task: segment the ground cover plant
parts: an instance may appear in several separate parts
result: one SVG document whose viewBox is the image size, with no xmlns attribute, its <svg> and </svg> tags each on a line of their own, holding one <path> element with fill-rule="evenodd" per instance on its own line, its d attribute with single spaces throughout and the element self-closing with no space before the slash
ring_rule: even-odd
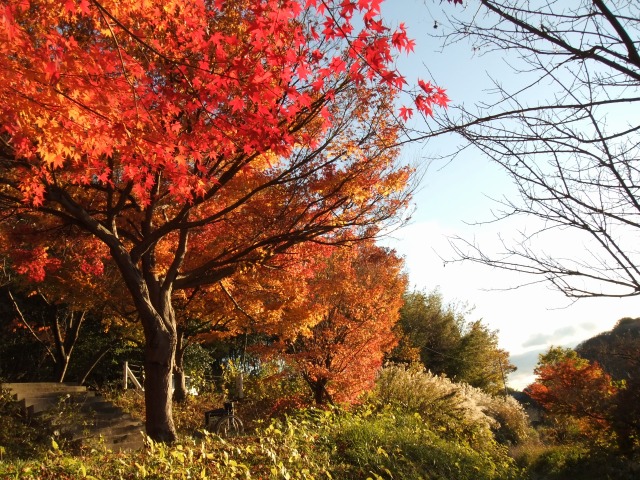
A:
<svg viewBox="0 0 640 480">
<path fill-rule="evenodd" d="M 637 472 L 632 461 L 577 442 L 560 444 L 531 429 L 521 405 L 499 396 L 491 396 L 480 390 L 430 373 L 418 365 L 412 367 L 391 365 L 380 370 L 375 387 L 356 406 L 303 407 L 300 403 L 278 402 L 279 397 L 289 398 L 300 391 L 306 392 L 304 383 L 289 382 L 279 377 L 280 386 L 269 389 L 260 386 L 266 377 L 247 378 L 246 391 L 255 393 L 255 399 L 239 402 L 238 411 L 249 427 L 243 436 L 225 439 L 202 430 L 203 411 L 220 406 L 226 392 L 222 389 L 213 389 L 174 405 L 177 441 L 170 445 L 148 441 L 146 448 L 137 452 L 119 453 L 100 447 L 80 451 L 41 425 L 25 424 L 15 403 L 3 395 L 0 419 L 5 427 L 0 438 L 0 478 L 40 479 L 77 478 L 117 479 L 151 478 L 280 479 L 434 479 L 504 480 L 634 479 Z M 140 418 L 144 418 L 144 397 L 138 392 L 113 389 L 105 393 L 116 403 Z M 307 405 L 314 405 L 313 396 L 307 393 Z"/>
<path fill-rule="evenodd" d="M 353 412 L 338 410 L 302 410 L 281 420 L 276 419 L 246 436 L 227 441 L 204 432 L 198 436 L 185 436 L 172 446 L 150 442 L 146 450 L 126 454 L 114 453 L 97 449 L 77 455 L 66 453 L 57 442 L 51 442 L 47 451 L 37 458 L 0 463 L 0 473 L 17 478 L 105 478 L 343 478 L 347 479 L 384 478 L 482 479 L 517 478 L 512 464 L 505 453 L 501 464 L 464 444 L 442 438 L 417 416 L 390 411 L 377 411 L 367 408 Z"/>
<path fill-rule="evenodd" d="M 327 478 L 364 479 L 368 478 L 483 479 L 504 479 L 517 478 L 517 468 L 507 453 L 507 446 L 496 443 L 484 419 L 467 420 L 456 425 L 455 417 L 448 418 L 445 424 L 440 417 L 423 416 L 416 408 L 383 403 L 384 397 L 380 390 L 372 392 L 362 404 L 353 407 L 293 408 L 287 403 L 267 415 L 257 408 L 262 402 L 240 404 L 239 411 L 252 427 L 245 436 L 225 440 L 202 430 L 203 411 L 219 405 L 223 398 L 223 392 L 209 392 L 176 404 L 175 412 L 178 441 L 171 446 L 149 441 L 146 450 L 124 454 L 95 448 L 88 451 L 73 451 L 61 439 L 45 435 L 40 441 L 40 449 L 25 455 L 13 455 L 0 464 L 0 473 L 18 478 Z M 144 398 L 134 391 L 112 391 L 109 396 L 123 408 L 143 418 Z M 442 390 L 436 390 L 431 397 L 439 397 L 438 408 L 465 413 L 458 398 L 442 398 Z M 384 371 L 380 378 L 399 375 L 409 370 L 393 367 Z M 481 442 L 474 440 L 481 430 L 486 435 Z M 451 385 L 446 379 L 442 379 L 443 384 Z M 247 389 L 252 391 L 250 380 Z M 404 377 L 398 381 L 407 383 Z M 274 390 L 279 395 L 283 390 Z"/>
</svg>

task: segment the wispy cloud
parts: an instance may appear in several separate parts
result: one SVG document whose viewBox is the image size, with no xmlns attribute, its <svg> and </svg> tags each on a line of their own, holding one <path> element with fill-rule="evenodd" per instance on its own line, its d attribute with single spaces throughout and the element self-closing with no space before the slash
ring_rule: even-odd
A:
<svg viewBox="0 0 640 480">
<path fill-rule="evenodd" d="M 582 329 L 576 326 L 570 325 L 556 330 L 551 333 L 537 333 L 532 336 L 521 345 L 525 348 L 543 346 L 552 344 L 556 345 L 565 342 L 568 338 L 572 338 L 579 334 Z"/>
<path fill-rule="evenodd" d="M 598 327 L 594 322 L 584 322 L 578 325 L 570 325 L 557 329 L 550 333 L 536 333 L 530 336 L 526 341 L 521 344 L 523 348 L 539 347 L 543 346 L 560 345 L 567 343 L 571 343 L 576 344 L 602 331 L 602 327 Z"/>
</svg>

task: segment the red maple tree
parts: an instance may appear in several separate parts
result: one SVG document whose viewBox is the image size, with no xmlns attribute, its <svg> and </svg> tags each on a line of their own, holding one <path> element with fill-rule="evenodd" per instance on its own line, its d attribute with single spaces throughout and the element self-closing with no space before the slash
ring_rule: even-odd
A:
<svg viewBox="0 0 640 480">
<path fill-rule="evenodd" d="M 604 430 L 610 430 L 611 426 L 613 401 L 618 390 L 611 378 L 600 366 L 597 362 L 590 362 L 574 354 L 554 359 L 548 362 L 542 362 L 535 368 L 536 381 L 525 389 L 526 393 L 539 403 L 552 415 L 559 415 L 574 418 L 584 433 L 590 436 L 596 436 Z"/>
<path fill-rule="evenodd" d="M 407 203 L 410 168 L 398 164 L 396 147 L 400 124 L 394 107 L 405 81 L 392 65 L 396 54 L 414 47 L 402 27 L 392 31 L 380 20 L 380 0 L 143 0 L 8 0 L 0 6 L 0 203 L 3 233 L 12 246 L 3 250 L 17 271 L 36 282 L 58 267 L 60 253 L 52 239 L 61 234 L 101 246 L 85 257 L 98 276 L 101 264 L 113 266 L 134 305 L 145 336 L 145 392 L 148 435 L 155 440 L 171 441 L 176 437 L 171 412 L 171 378 L 177 334 L 173 298 L 176 291 L 215 283 L 247 268 L 270 261 L 300 242 L 330 241 L 331 232 L 342 231 L 341 239 L 370 237 L 380 225 L 394 220 Z M 425 112 L 447 101 L 444 91 L 423 83 L 414 105 Z"/>
</svg>

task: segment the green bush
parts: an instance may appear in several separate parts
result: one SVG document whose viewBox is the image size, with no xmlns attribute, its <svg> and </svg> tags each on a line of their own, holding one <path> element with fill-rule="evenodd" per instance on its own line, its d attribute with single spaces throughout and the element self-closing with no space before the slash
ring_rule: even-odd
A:
<svg viewBox="0 0 640 480">
<path fill-rule="evenodd" d="M 222 393 L 200 395 L 174 407 L 174 417 L 179 433 L 179 443 L 172 446 L 150 443 L 145 450 L 131 453 L 114 453 L 102 448 L 86 451 L 73 450 L 45 427 L 25 424 L 17 404 L 5 394 L 0 397 L 0 478 L 33 479 L 55 479 L 96 478 L 105 480 L 142 478 L 165 479 L 198 478 L 233 479 L 316 479 L 499 480 L 630 480 L 638 477 L 632 460 L 609 455 L 604 449 L 596 450 L 585 444 L 550 446 L 528 440 L 510 448 L 511 457 L 507 445 L 497 442 L 492 431 L 500 435 L 499 422 L 515 433 L 522 423 L 518 411 L 503 400 L 475 396 L 476 392 L 418 370 L 400 368 L 383 371 L 378 386 L 368 402 L 350 410 L 338 408 L 295 410 L 290 414 L 281 413 L 271 420 L 256 407 L 277 402 L 279 393 L 296 391 L 296 387 L 286 376 L 274 377 L 273 391 L 262 390 L 259 384 L 248 384 L 249 392 L 263 392 L 256 400 L 238 404 L 239 414 L 253 425 L 243 436 L 226 441 L 202 430 L 203 411 L 220 406 Z M 144 417 L 143 398 L 134 392 L 112 392 L 113 399 L 140 418 Z M 53 420 L 66 412 L 51 412 Z"/>
<path fill-rule="evenodd" d="M 192 478 L 215 479 L 310 479 L 330 478 L 322 464 L 315 462 L 315 456 L 300 454 L 309 449 L 306 444 L 313 445 L 312 435 L 289 428 L 281 430 L 271 425 L 259 436 L 237 437 L 231 443 L 205 432 L 200 439 L 186 438 L 182 443 L 171 446 L 149 442 L 145 450 L 129 453 L 116 453 L 106 450 L 96 449 L 83 455 L 71 456 L 64 452 L 55 442 L 51 442 L 49 450 L 42 459 L 24 461 L 0 462 L 0 478 L 32 479 L 42 480 L 88 478 L 86 479 L 114 480 L 146 478 L 153 479 L 183 479 Z"/>
<path fill-rule="evenodd" d="M 558 480 L 636 480 L 639 474 L 640 466 L 618 455 L 612 455 L 606 452 L 593 450 L 583 445 L 577 444 L 570 445 L 540 446 L 534 449 L 519 449 L 515 453 L 518 464 L 525 466 L 527 477 L 531 479 Z"/>
<path fill-rule="evenodd" d="M 199 343 L 193 343 L 185 350 L 184 357 L 184 366 L 185 375 L 189 377 L 188 383 L 188 387 L 193 388 L 200 393 L 204 393 L 210 389 L 206 377 L 211 370 L 214 359 L 210 352 Z"/>
<path fill-rule="evenodd" d="M 431 430 L 420 415 L 388 410 L 367 415 L 342 414 L 337 427 L 333 429 L 332 442 L 335 446 L 334 465 L 338 466 L 335 478 L 356 479 L 364 478 L 401 479 L 458 480 L 511 479 L 519 478 L 517 471 L 504 448 L 491 448 L 489 453 L 474 449 L 467 443 L 443 438 L 438 432 Z"/>
<path fill-rule="evenodd" d="M 76 456 L 67 455 L 56 442 L 50 442 L 49 451 L 40 459 L 0 462 L 0 478 L 43 479 L 99 478 L 104 480 L 141 478 L 168 479 L 188 478 L 301 479 L 424 479 L 493 480 L 519 478 L 513 465 L 505 454 L 499 457 L 485 455 L 466 445 L 443 439 L 427 428 L 419 416 L 387 411 L 378 412 L 364 408 L 356 412 L 307 410 L 281 420 L 276 420 L 254 434 L 235 438 L 229 442 L 202 431 L 200 437 L 183 437 L 180 444 L 169 446 L 149 442 L 147 450 L 125 454 L 110 452 L 99 448 Z"/>
<path fill-rule="evenodd" d="M 262 363 L 260 368 L 249 374 L 244 374 L 244 400 L 238 403 L 242 414 L 250 426 L 254 424 L 254 420 L 260 419 L 268 421 L 272 418 L 283 418 L 286 414 L 310 405 L 313 401 L 308 388 L 299 374 L 274 361 Z M 226 383 L 233 383 L 230 378 Z M 225 375 L 230 370 L 226 368 Z"/>
</svg>

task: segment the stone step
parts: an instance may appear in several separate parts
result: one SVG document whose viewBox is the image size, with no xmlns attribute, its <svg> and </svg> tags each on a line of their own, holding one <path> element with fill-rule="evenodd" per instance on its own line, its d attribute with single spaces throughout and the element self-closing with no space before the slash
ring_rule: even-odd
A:
<svg viewBox="0 0 640 480">
<path fill-rule="evenodd" d="M 132 430 L 144 430 L 144 424 L 138 420 L 128 419 L 115 420 L 115 419 L 107 423 L 101 421 L 97 421 L 83 425 L 72 425 L 60 426 L 64 431 L 74 436 L 80 436 L 85 435 L 88 430 L 98 433 L 101 435 L 117 435 L 123 433 L 128 433 Z"/>
<path fill-rule="evenodd" d="M 24 399 L 28 399 L 31 401 L 38 401 L 41 399 L 44 401 L 51 399 L 52 400 L 63 401 L 76 404 L 95 401 L 96 396 L 96 392 L 87 390 L 82 392 L 69 392 L 67 393 L 58 391 L 50 392 L 35 392 L 37 393 L 22 392 L 14 393 L 13 396 L 17 401 L 21 401 Z"/>
<path fill-rule="evenodd" d="M 91 425 L 95 428 L 104 428 L 122 425 L 127 425 L 140 423 L 140 420 L 133 418 L 130 414 L 122 412 L 107 413 L 95 412 L 88 409 L 84 409 L 72 413 L 70 416 L 74 416 L 81 420 L 83 426 Z M 65 421 L 65 416 L 58 416 L 57 419 L 54 419 L 54 423 L 58 426 L 60 421 Z"/>
<path fill-rule="evenodd" d="M 134 451 L 142 449 L 145 445 L 143 436 L 139 434 L 138 438 L 132 437 L 122 441 L 112 442 L 109 443 L 105 442 L 105 446 L 110 450 L 116 452 L 123 452 Z"/>
<path fill-rule="evenodd" d="M 120 416 L 124 413 L 122 409 L 116 406 L 112 403 L 107 401 L 98 399 L 100 397 L 96 397 L 96 401 L 89 402 L 85 402 L 78 405 L 78 410 L 107 416 L 110 415 Z"/>
<path fill-rule="evenodd" d="M 80 442 L 83 447 L 98 447 L 102 446 L 110 450 L 116 451 L 135 450 L 143 448 L 145 439 L 144 426 L 140 424 L 137 426 L 131 426 L 126 430 L 122 430 L 102 432 L 97 432 L 93 435 L 89 436 L 77 436 L 74 441 Z"/>
<path fill-rule="evenodd" d="M 28 417 L 29 416 L 58 407 L 66 406 L 72 408 L 83 409 L 85 405 L 89 405 L 96 402 L 95 392 L 87 392 L 66 394 L 58 392 L 52 392 L 48 394 L 38 393 L 38 396 L 30 396 L 18 395 L 17 397 Z M 100 404 L 98 403 L 98 409 Z"/>
<path fill-rule="evenodd" d="M 110 402 L 81 386 L 74 384 L 41 382 L 39 383 L 5 383 L 0 386 L 10 391 L 14 397 L 21 403 L 27 416 L 37 418 L 47 418 L 44 412 L 62 407 L 70 409 L 70 417 L 61 416 L 56 419 L 49 418 L 48 422 L 55 427 L 66 437 L 84 446 L 94 446 L 103 445 L 112 451 L 123 451 L 144 448 L 144 424 Z M 60 424 L 65 421 L 74 423 L 72 424 Z"/>
<path fill-rule="evenodd" d="M 60 403 L 60 399 L 44 399 L 40 400 L 36 399 L 31 399 L 27 397 L 22 399 L 20 403 L 24 412 L 28 418 L 34 417 L 36 414 L 50 410 L 56 407 Z"/>
<path fill-rule="evenodd" d="M 138 420 L 133 418 L 130 414 L 126 413 L 120 414 L 100 414 L 93 416 L 92 420 L 92 424 L 97 428 L 105 428 L 118 426 L 122 425 L 126 425 L 137 424 L 142 423 Z"/>
<path fill-rule="evenodd" d="M 106 436 L 104 436 L 105 444 L 118 445 L 129 444 L 133 443 L 140 444 L 144 444 L 144 438 L 142 430 L 138 429 L 139 430 L 130 430 L 132 431 Z"/>
<path fill-rule="evenodd" d="M 138 422 L 137 424 L 125 425 L 111 427 L 99 429 L 100 434 L 106 437 L 106 436 L 113 437 L 135 435 L 140 435 L 142 438 L 141 432 L 144 432 L 145 429 L 142 423 Z"/>
<path fill-rule="evenodd" d="M 59 392 L 69 393 L 74 392 L 83 392 L 87 391 L 86 386 L 82 386 L 75 383 L 43 382 L 31 382 L 27 383 L 2 383 L 0 386 L 4 389 L 10 390 L 14 394 L 35 394 L 38 392 L 46 393 Z"/>
</svg>

